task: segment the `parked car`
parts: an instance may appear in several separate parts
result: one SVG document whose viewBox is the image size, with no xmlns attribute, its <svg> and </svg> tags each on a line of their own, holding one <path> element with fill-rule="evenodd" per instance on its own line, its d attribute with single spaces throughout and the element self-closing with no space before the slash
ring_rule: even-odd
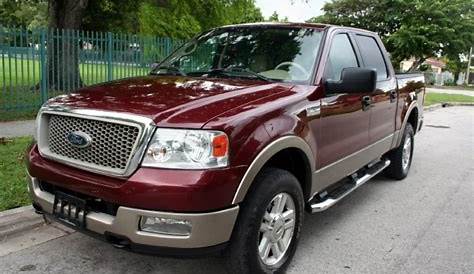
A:
<svg viewBox="0 0 474 274">
<path fill-rule="evenodd" d="M 422 75 L 395 75 L 386 51 L 377 34 L 365 30 L 318 24 L 274 23 L 235 25 L 213 29 L 198 36 L 170 55 L 147 76 L 124 79 L 82 88 L 71 94 L 52 98 L 38 112 L 37 142 L 28 153 L 29 188 L 34 207 L 37 211 L 76 228 L 100 236 L 118 247 L 163 254 L 206 254 L 219 251 L 227 252 L 232 270 L 241 273 L 268 273 L 285 270 L 296 250 L 305 210 L 312 213 L 324 211 L 382 171 L 391 178 L 399 180 L 407 177 L 412 161 L 415 135 L 423 123 L 424 79 Z"/>
</svg>

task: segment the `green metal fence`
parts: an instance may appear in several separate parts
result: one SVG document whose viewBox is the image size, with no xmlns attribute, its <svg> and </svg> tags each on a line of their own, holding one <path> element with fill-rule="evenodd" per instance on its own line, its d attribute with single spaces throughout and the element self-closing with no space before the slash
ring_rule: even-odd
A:
<svg viewBox="0 0 474 274">
<path fill-rule="evenodd" d="M 0 27 L 0 120 L 7 120 L 23 113 L 34 113 L 47 99 L 57 95 L 70 92 L 80 87 L 121 78 L 144 75 L 149 72 L 151 64 L 158 62 L 172 52 L 182 42 L 168 38 L 133 35 L 135 34 L 126 34 L 83 31 L 62 29 L 44 29 L 30 30 Z"/>
</svg>

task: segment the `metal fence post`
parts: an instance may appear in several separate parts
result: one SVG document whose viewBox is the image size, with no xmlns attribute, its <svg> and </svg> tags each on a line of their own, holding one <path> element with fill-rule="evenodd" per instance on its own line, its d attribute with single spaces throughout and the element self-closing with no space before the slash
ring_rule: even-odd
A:
<svg viewBox="0 0 474 274">
<path fill-rule="evenodd" d="M 112 33 L 110 32 L 107 33 L 108 47 L 107 60 L 108 68 L 108 72 L 107 76 L 109 82 L 110 81 L 113 79 L 113 71 L 112 58 L 113 44 Z"/>
<path fill-rule="evenodd" d="M 473 55 L 473 47 L 470 47 L 470 49 L 468 59 L 468 64 L 466 73 L 465 82 L 466 85 L 469 85 L 469 80 L 471 69 L 471 62 Z"/>
<path fill-rule="evenodd" d="M 40 60 L 41 74 L 40 89 L 41 99 L 41 103 L 45 103 L 48 99 L 47 81 L 48 73 L 47 69 L 46 42 L 46 33 L 45 29 L 42 29 L 40 33 Z"/>
</svg>

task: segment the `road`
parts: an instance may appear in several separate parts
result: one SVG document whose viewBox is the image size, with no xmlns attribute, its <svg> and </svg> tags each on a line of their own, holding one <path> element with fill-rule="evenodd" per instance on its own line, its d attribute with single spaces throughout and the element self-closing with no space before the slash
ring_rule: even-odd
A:
<svg viewBox="0 0 474 274">
<path fill-rule="evenodd" d="M 394 181 L 379 177 L 366 184 L 328 211 L 315 215 L 306 215 L 299 247 L 287 273 L 474 273 L 474 163 L 474 107 L 453 107 L 440 109 L 425 114 L 425 126 L 416 139 L 414 162 L 408 178 L 402 181 Z M 225 262 L 223 258 L 212 257 L 197 259 L 178 259 L 136 254 L 115 248 L 108 244 L 76 232 L 0 257 L 0 273 L 13 273 L 27 270 L 31 273 L 193 273 L 223 273 Z M 29 237 L 37 237 L 34 232 Z"/>
</svg>

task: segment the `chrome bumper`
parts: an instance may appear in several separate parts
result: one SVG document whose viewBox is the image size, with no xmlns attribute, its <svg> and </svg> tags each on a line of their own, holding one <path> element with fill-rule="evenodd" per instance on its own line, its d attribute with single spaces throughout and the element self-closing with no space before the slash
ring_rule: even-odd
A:
<svg viewBox="0 0 474 274">
<path fill-rule="evenodd" d="M 104 213 L 95 212 L 91 212 L 86 215 L 86 230 L 95 232 L 104 235 L 108 233 L 125 237 L 135 244 L 158 247 L 181 248 L 200 248 L 218 245 L 229 241 L 239 210 L 239 205 L 228 209 L 207 213 L 175 213 L 156 211 L 144 210 L 120 206 L 115 216 Z M 192 229 L 190 236 L 180 236 L 152 233 L 139 230 L 139 222 L 141 216 L 147 216 L 167 218 L 185 219 L 192 223 Z M 38 179 L 30 176 L 28 186 L 29 191 L 32 201 L 41 207 L 44 212 L 49 214 L 53 214 L 54 198 L 54 194 L 40 190 Z"/>
</svg>

